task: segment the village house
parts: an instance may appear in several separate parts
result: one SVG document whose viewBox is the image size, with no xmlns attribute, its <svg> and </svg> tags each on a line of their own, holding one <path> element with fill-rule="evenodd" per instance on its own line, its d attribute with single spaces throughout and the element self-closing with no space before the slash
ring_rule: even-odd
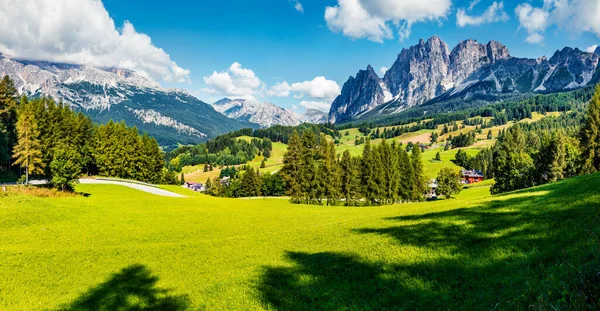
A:
<svg viewBox="0 0 600 311">
<path fill-rule="evenodd" d="M 482 172 L 481 171 L 473 170 L 461 170 L 462 179 L 462 183 L 465 184 L 470 184 L 480 182 L 484 180 L 484 176 Z"/>
<path fill-rule="evenodd" d="M 185 187 L 191 190 L 199 192 L 204 192 L 206 189 L 205 185 L 201 183 L 186 182 L 185 185 Z"/>
</svg>

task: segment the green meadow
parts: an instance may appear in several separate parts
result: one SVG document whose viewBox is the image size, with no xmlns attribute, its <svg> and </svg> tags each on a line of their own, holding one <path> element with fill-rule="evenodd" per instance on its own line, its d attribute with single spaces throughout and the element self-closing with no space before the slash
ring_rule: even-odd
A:
<svg viewBox="0 0 600 311">
<path fill-rule="evenodd" d="M 77 185 L 78 196 L 42 198 L 20 194 L 0 196 L 0 310 L 385 310 L 581 310 L 599 308 L 600 237 L 600 173 L 499 196 L 489 196 L 489 183 L 466 189 L 454 199 L 378 207 L 335 207 L 292 205 L 285 199 L 234 199 L 214 198 L 173 186 L 166 189 L 185 194 L 187 198 L 160 197 L 116 185 Z"/>
</svg>

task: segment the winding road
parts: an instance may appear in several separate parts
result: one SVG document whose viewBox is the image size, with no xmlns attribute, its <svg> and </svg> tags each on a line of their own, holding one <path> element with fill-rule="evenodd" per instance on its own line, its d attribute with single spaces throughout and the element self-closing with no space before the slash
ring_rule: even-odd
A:
<svg viewBox="0 0 600 311">
<path fill-rule="evenodd" d="M 107 184 L 118 185 L 132 188 L 138 190 L 156 195 L 170 197 L 181 198 L 185 198 L 186 196 L 179 194 L 163 189 L 146 184 L 131 182 L 115 180 L 99 179 L 79 179 L 79 184 Z M 48 182 L 44 180 L 31 180 L 29 184 L 36 185 L 42 185 Z M 14 181 L 13 183 L 0 183 L 0 186 L 5 185 L 15 185 Z"/>
<path fill-rule="evenodd" d="M 128 187 L 145 192 L 161 196 L 173 197 L 184 198 L 185 196 L 163 189 L 146 185 L 140 184 L 121 181 L 112 180 L 92 179 L 80 179 L 79 182 L 81 184 L 107 184 L 118 185 Z"/>
</svg>

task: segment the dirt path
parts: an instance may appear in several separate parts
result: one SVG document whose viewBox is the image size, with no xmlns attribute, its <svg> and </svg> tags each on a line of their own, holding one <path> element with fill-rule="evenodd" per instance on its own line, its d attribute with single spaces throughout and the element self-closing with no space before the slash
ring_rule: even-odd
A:
<svg viewBox="0 0 600 311">
<path fill-rule="evenodd" d="M 128 187 L 145 192 L 161 196 L 173 197 L 177 197 L 181 198 L 185 197 L 185 196 L 169 191 L 159 188 L 140 184 L 118 181 L 107 180 L 91 179 L 81 179 L 78 181 L 82 184 L 110 184 L 123 186 Z"/>
</svg>

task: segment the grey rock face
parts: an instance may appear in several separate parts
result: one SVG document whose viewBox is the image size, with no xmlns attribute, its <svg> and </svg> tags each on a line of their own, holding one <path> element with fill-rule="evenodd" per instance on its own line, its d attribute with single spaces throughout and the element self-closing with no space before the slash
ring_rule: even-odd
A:
<svg viewBox="0 0 600 311">
<path fill-rule="evenodd" d="M 274 104 L 266 102 L 259 102 L 254 100 L 238 99 L 232 99 L 224 98 L 214 103 L 213 107 L 227 117 L 242 121 L 246 121 L 258 124 L 262 127 L 269 127 L 273 125 L 295 126 L 301 124 L 302 122 L 299 117 L 292 111 L 280 107 Z"/>
<path fill-rule="evenodd" d="M 499 42 L 493 40 L 483 45 L 472 39 L 462 41 L 450 51 L 445 43 L 437 36 L 426 41 L 420 40 L 418 44 L 407 49 L 403 49 L 392 66 L 381 80 L 372 70 L 360 71 L 356 78 L 351 77 L 344 85 L 341 95 L 333 102 L 329 115 L 329 122 L 339 122 L 359 117 L 369 111 L 375 110 L 380 114 L 394 113 L 415 105 L 419 105 L 433 99 L 459 97 L 466 99 L 476 94 L 494 95 L 516 93 L 541 92 L 554 92 L 578 88 L 600 81 L 599 61 L 600 57 L 600 47 L 593 53 L 584 52 L 577 49 L 567 48 L 556 52 L 549 60 L 543 57 L 537 59 L 517 58 L 510 56 L 509 50 Z M 386 109 L 375 109 L 380 106 Z"/>
<path fill-rule="evenodd" d="M 371 109 L 381 104 L 385 101 L 384 89 L 381 80 L 374 71 L 370 64 L 366 70 L 360 70 L 355 77 L 350 77 L 343 87 L 340 95 L 336 98 L 332 104 L 329 116 L 329 122 L 334 123 L 338 120 L 343 120 L 358 115 Z"/>
<path fill-rule="evenodd" d="M 47 96 L 70 105 L 73 109 L 81 111 L 91 117 L 93 121 L 102 123 L 111 120 L 119 121 L 123 120 L 130 126 L 137 126 L 140 131 L 146 132 L 153 136 L 163 145 L 170 145 L 178 143 L 197 143 L 220 134 L 253 125 L 226 118 L 208 105 L 183 90 L 162 88 L 156 83 L 130 70 L 115 68 L 99 68 L 79 65 L 17 60 L 0 55 L 0 76 L 9 75 L 20 93 L 32 97 Z"/>
</svg>

